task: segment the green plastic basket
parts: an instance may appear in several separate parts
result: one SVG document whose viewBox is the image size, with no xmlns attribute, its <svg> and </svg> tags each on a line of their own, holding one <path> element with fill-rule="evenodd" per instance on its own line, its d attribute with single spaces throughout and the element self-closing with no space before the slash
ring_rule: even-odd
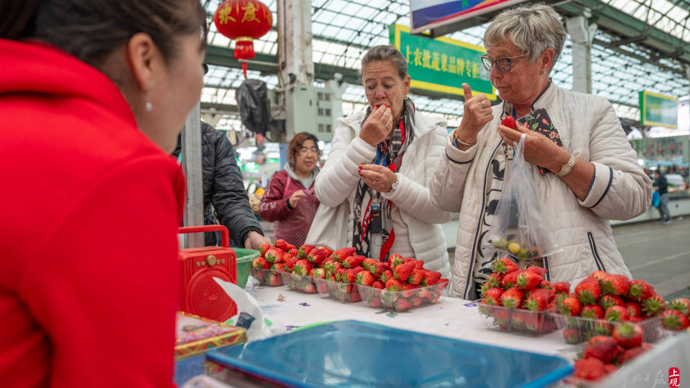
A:
<svg viewBox="0 0 690 388">
<path fill-rule="evenodd" d="M 231 248 L 235 251 L 237 258 L 237 285 L 243 289 L 246 285 L 250 270 L 252 261 L 260 256 L 260 252 L 255 250 L 240 248 Z"/>
</svg>

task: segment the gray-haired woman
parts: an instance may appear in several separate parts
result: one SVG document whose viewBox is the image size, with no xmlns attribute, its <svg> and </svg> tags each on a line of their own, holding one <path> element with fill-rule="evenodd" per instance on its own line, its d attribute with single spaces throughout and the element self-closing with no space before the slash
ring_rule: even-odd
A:
<svg viewBox="0 0 690 388">
<path fill-rule="evenodd" d="M 427 185 L 436 162 L 442 156 L 447 133 L 445 120 L 426 116 L 415 111 L 414 105 L 408 97 L 410 82 L 405 57 L 393 46 L 376 46 L 369 50 L 362 60 L 362 80 L 369 105 L 365 112 L 358 112 L 341 119 L 342 124 L 336 129 L 328 158 L 315 183 L 314 190 L 323 207 L 348 206 L 347 225 L 340 225 L 343 235 L 335 239 L 356 248 L 359 255 L 385 260 L 391 253 L 426 261 L 425 268 L 441 272 L 446 278 L 449 274 L 449 264 L 444 235 L 439 224 L 449 221 L 452 215 L 432 204 Z M 318 212 L 310 232 L 333 228 L 328 219 L 320 219 Z M 327 243 L 324 241 L 310 241 L 308 236 L 307 243 Z"/>
<path fill-rule="evenodd" d="M 497 16 L 485 32 L 484 41 L 488 53 L 481 58 L 503 102 L 493 108 L 484 95 L 474 95 L 465 83 L 465 101 L 463 122 L 447 139 L 445 155 L 436 167 L 430 188 L 434 204 L 447 211 L 460 212 L 453 276 L 453 294 L 468 299 L 476 298 L 478 289 L 491 272 L 491 266 L 498 253 L 483 239 L 494 221 L 494 212 L 500 199 L 504 176 L 509 175 L 513 152 L 511 146 L 525 133 L 525 160 L 534 166 L 541 201 L 551 225 L 554 239 L 563 251 L 535 261 L 518 263 L 522 265 L 540 265 L 548 269 L 547 278 L 553 281 L 570 281 L 572 286 L 596 270 L 631 276 L 615 244 L 608 219 L 630 219 L 646 211 L 651 201 L 651 182 L 640 167 L 611 104 L 605 98 L 562 90 L 553 83 L 549 75 L 564 45 L 566 33 L 556 12 L 549 6 L 537 4 L 510 9 Z M 510 115 L 519 122 L 514 130 L 499 124 Z"/>
</svg>

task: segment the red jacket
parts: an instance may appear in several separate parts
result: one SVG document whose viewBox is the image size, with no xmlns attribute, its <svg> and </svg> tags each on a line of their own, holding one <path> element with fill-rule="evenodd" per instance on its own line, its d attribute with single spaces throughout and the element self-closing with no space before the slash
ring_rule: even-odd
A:
<svg viewBox="0 0 690 388">
<path fill-rule="evenodd" d="M 178 249 L 176 233 L 182 215 L 184 179 L 178 164 L 138 130 L 132 111 L 117 87 L 99 71 L 47 45 L 0 40 L 0 118 L 0 181 L 3 187 L 0 208 L 0 383 L 1 387 L 172 387 L 175 314 L 179 298 Z"/>
<path fill-rule="evenodd" d="M 276 239 L 282 239 L 298 247 L 304 243 L 318 207 L 319 202 L 310 190 L 307 195 L 302 197 L 293 210 L 288 207 L 287 201 L 294 192 L 301 190 L 308 191 L 300 182 L 289 177 L 287 171 L 281 170 L 273 175 L 270 181 L 266 192 L 260 201 L 260 217 L 267 221 L 274 222 L 274 235 Z"/>
</svg>

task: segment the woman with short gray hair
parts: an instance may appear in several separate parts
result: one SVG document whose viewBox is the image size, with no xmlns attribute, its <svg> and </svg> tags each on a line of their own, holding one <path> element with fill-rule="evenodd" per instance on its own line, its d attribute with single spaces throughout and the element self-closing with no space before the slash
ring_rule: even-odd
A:
<svg viewBox="0 0 690 388">
<path fill-rule="evenodd" d="M 358 254 L 385 261 L 392 253 L 425 261 L 425 268 L 440 272 L 447 278 L 450 272 L 445 240 L 440 224 L 449 221 L 452 215 L 432 204 L 427 186 L 437 160 L 442 157 L 447 130 L 445 119 L 428 117 L 416 111 L 413 103 L 407 96 L 410 90 L 410 77 L 407 72 L 407 63 L 403 55 L 393 46 L 377 46 L 370 49 L 362 59 L 362 79 L 368 104 L 366 110 L 341 119 L 341 125 L 336 129 L 328 158 L 315 183 L 314 192 L 321 203 L 306 241 L 310 243 L 328 245 L 334 248 L 355 247 Z M 327 208 L 344 207 L 346 217 L 337 222 L 328 217 Z M 343 231 L 325 240 L 323 231 L 337 229 Z M 335 228 L 333 222 L 342 224 Z"/>
<path fill-rule="evenodd" d="M 486 281 L 499 254 L 485 235 L 496 221 L 494 213 L 500 200 L 504 177 L 509 176 L 514 144 L 525 135 L 524 156 L 526 161 L 534 166 L 535 178 L 546 217 L 550 221 L 551 235 L 562 251 L 551 256 L 532 259 L 512 258 L 522 267 L 536 265 L 548 269 L 546 278 L 552 282 L 567 281 L 573 286 L 596 270 L 632 277 L 613 240 L 609 219 L 627 220 L 645 212 L 651 203 L 651 183 L 637 162 L 637 155 L 627 141 L 615 111 L 605 98 L 558 89 L 549 76 L 566 40 L 566 33 L 556 12 L 549 6 L 538 4 L 516 7 L 502 12 L 491 23 L 483 36 L 487 54 L 480 57 L 484 66 L 490 73 L 490 78 L 503 102 L 493 106 L 484 94 L 474 95 L 467 84 L 463 84 L 465 96 L 464 116 L 460 126 L 447 138 L 445 156 L 439 161 L 429 187 L 434 204 L 447 211 L 460 212 L 453 275 L 453 295 L 467 299 L 477 298 L 481 287 Z M 509 116 L 518 122 L 514 129 L 500 124 Z"/>
</svg>

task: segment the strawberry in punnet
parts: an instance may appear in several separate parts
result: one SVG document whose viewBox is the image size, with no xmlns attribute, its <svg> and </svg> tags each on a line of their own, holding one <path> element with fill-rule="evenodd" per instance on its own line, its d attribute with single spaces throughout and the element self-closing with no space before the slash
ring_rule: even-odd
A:
<svg viewBox="0 0 690 388">
<path fill-rule="evenodd" d="M 289 245 L 285 240 L 281 239 L 279 239 L 275 241 L 273 245 L 277 248 L 283 250 L 281 251 L 287 252 L 291 249 L 295 247 L 293 246 L 289 247 L 290 243 Z"/>
<path fill-rule="evenodd" d="M 326 256 L 329 257 L 334 253 L 334 251 L 326 246 L 318 246 L 320 247 L 316 247 L 325 251 L 326 252 Z"/>
<path fill-rule="evenodd" d="M 630 318 L 635 317 L 641 317 L 642 315 L 642 307 L 640 303 L 632 301 L 630 301 L 625 303 L 623 307 L 625 307 L 628 312 L 628 314 Z"/>
<path fill-rule="evenodd" d="M 424 270 L 415 268 L 412 272 L 412 273 L 408 278 L 408 282 L 413 285 L 418 285 L 424 280 L 425 276 L 425 272 Z"/>
<path fill-rule="evenodd" d="M 258 269 L 264 269 L 264 264 L 266 261 L 264 257 L 258 257 L 252 261 L 252 267 Z"/>
<path fill-rule="evenodd" d="M 365 271 L 361 271 L 363 272 L 359 272 L 356 276 L 356 283 L 359 284 L 366 286 L 371 286 L 376 280 L 372 274 L 370 273 L 372 272 Z"/>
<path fill-rule="evenodd" d="M 598 270 L 599 271 L 595 271 L 589 275 L 589 277 L 593 277 L 597 279 L 597 280 L 601 282 L 608 274 L 606 272 Z"/>
<path fill-rule="evenodd" d="M 362 272 L 369 272 L 365 270 L 360 266 L 356 267 L 348 270 L 347 273 L 347 279 L 349 283 L 355 283 L 357 274 L 361 273 Z"/>
<path fill-rule="evenodd" d="M 325 295 L 329 293 L 329 287 L 328 283 L 324 282 L 319 282 L 317 283 L 318 287 L 318 292 L 323 295 Z"/>
<path fill-rule="evenodd" d="M 583 341 L 583 335 L 581 329 L 576 327 L 566 327 L 563 332 L 563 336 L 566 342 L 570 344 L 575 344 Z"/>
<path fill-rule="evenodd" d="M 570 293 L 570 283 L 568 282 L 554 282 L 553 285 L 554 289 L 557 294 L 560 293 L 566 293 L 566 294 Z"/>
<path fill-rule="evenodd" d="M 547 271 L 546 269 L 541 267 L 535 266 L 529 266 L 531 267 L 527 267 L 527 271 L 535 273 L 543 278 L 546 275 Z"/>
<path fill-rule="evenodd" d="M 626 295 L 630 287 L 630 282 L 626 275 L 612 274 L 606 274 L 601 281 L 601 285 L 602 293 L 606 294 L 622 296 Z"/>
<path fill-rule="evenodd" d="M 343 262 L 343 266 L 346 268 L 354 268 L 362 265 L 362 264 L 366 258 L 365 256 L 357 255 L 353 256 L 350 256 L 346 258 Z"/>
<path fill-rule="evenodd" d="M 690 319 L 678 311 L 669 309 L 664 312 L 660 315 L 660 319 L 663 327 L 669 330 L 676 331 L 684 330 L 690 326 Z"/>
<path fill-rule="evenodd" d="M 292 259 L 293 256 L 291 254 L 285 253 L 282 258 L 276 258 L 276 261 L 273 263 L 285 263 Z"/>
<path fill-rule="evenodd" d="M 492 288 L 490 284 L 488 283 L 484 283 L 480 288 L 480 297 L 483 298 L 484 298 L 487 292 Z"/>
<path fill-rule="evenodd" d="M 639 279 L 635 279 L 630 282 L 629 292 L 626 295 L 626 297 L 632 300 L 640 302 L 647 299 L 655 294 L 654 288 L 647 282 L 643 280 Z"/>
<path fill-rule="evenodd" d="M 375 273 L 375 264 L 377 261 L 377 260 L 370 258 L 366 258 L 361 264 L 363 268 L 373 273 Z M 372 269 L 372 268 L 374 268 L 373 272 Z"/>
<path fill-rule="evenodd" d="M 619 345 L 624 348 L 629 349 L 641 346 L 643 341 L 643 337 L 644 333 L 642 328 L 638 325 L 629 323 L 623 323 L 616 325 L 613 331 L 613 337 Z"/>
<path fill-rule="evenodd" d="M 570 296 L 563 299 L 558 307 L 562 315 L 569 316 L 579 316 L 583 305 L 581 303 L 576 297 Z"/>
<path fill-rule="evenodd" d="M 308 254 L 314 249 L 315 249 L 315 246 L 311 245 L 303 245 L 299 248 L 298 253 L 300 258 L 305 259 L 306 259 Z"/>
<path fill-rule="evenodd" d="M 525 271 L 524 269 L 520 269 L 511 272 L 504 275 L 502 283 L 503 283 L 503 288 L 507 289 L 516 286 L 517 282 L 517 278 L 521 273 Z"/>
<path fill-rule="evenodd" d="M 642 310 L 646 316 L 650 317 L 651 316 L 656 316 L 662 313 L 666 308 L 666 304 L 663 298 L 657 295 L 653 295 L 647 299 L 642 301 Z"/>
<path fill-rule="evenodd" d="M 299 250 L 296 248 L 292 248 L 286 253 L 288 253 L 293 257 L 298 257 L 299 255 Z"/>
<path fill-rule="evenodd" d="M 306 256 L 308 261 L 317 265 L 321 264 L 329 255 L 327 250 L 321 247 L 311 250 L 310 253 Z"/>
<path fill-rule="evenodd" d="M 686 316 L 690 316 L 690 300 L 685 298 L 677 298 L 669 303 L 668 308 L 672 310 L 675 310 Z"/>
<path fill-rule="evenodd" d="M 439 279 L 436 285 L 437 285 L 437 290 L 439 290 L 439 291 L 444 289 L 448 286 L 449 282 L 449 279 L 445 278 L 440 278 L 442 279 Z"/>
<path fill-rule="evenodd" d="M 605 311 L 614 306 L 624 306 L 624 302 L 622 298 L 618 296 L 606 295 L 602 297 L 601 297 L 598 303 L 602 308 Z"/>
<path fill-rule="evenodd" d="M 298 257 L 294 257 L 287 261 L 286 266 L 290 272 L 294 271 L 294 265 L 301 259 Z"/>
<path fill-rule="evenodd" d="M 304 276 L 308 274 L 311 269 L 311 264 L 308 260 L 301 259 L 296 262 L 293 268 L 293 273 Z"/>
<path fill-rule="evenodd" d="M 283 285 L 283 281 L 281 276 L 277 273 L 272 274 L 274 275 L 270 275 L 269 284 L 270 286 L 274 287 Z"/>
<path fill-rule="evenodd" d="M 494 287 L 494 288 L 489 289 L 486 293 L 485 299 L 489 301 L 491 303 L 485 303 L 487 304 L 491 304 L 499 306 L 503 305 L 500 299 L 500 298 L 504 291 L 503 289 L 498 287 Z"/>
<path fill-rule="evenodd" d="M 415 269 L 419 269 L 419 270 L 423 269 L 424 261 L 422 260 L 415 260 Z"/>
<path fill-rule="evenodd" d="M 409 299 L 412 304 L 414 307 L 418 307 L 422 305 L 424 302 L 422 299 L 416 296 L 413 296 L 413 297 Z"/>
<path fill-rule="evenodd" d="M 585 305 L 582 309 L 580 314 L 583 318 L 596 319 L 602 319 L 604 316 L 604 312 L 602 308 L 598 305 Z"/>
<path fill-rule="evenodd" d="M 396 311 L 401 312 L 405 311 L 411 308 L 412 307 L 412 303 L 407 299 L 404 298 L 400 298 L 396 300 L 395 305 L 395 309 Z"/>
<path fill-rule="evenodd" d="M 601 292 L 599 282 L 596 278 L 592 277 L 588 277 L 579 283 L 575 288 L 575 292 L 577 295 L 580 302 L 586 305 L 596 303 L 600 296 Z"/>
<path fill-rule="evenodd" d="M 511 129 L 515 129 L 516 127 L 516 123 L 515 119 L 511 116 L 508 116 L 502 120 L 501 125 L 505 126 Z"/>
<path fill-rule="evenodd" d="M 273 269 L 277 271 L 278 272 L 285 272 L 286 263 L 276 263 L 271 266 L 271 269 Z"/>
<path fill-rule="evenodd" d="M 588 358 L 596 358 L 606 364 L 613 362 L 620 354 L 617 341 L 611 337 L 603 336 L 595 336 L 590 339 L 586 348 L 583 353 L 583 357 Z"/>
<path fill-rule="evenodd" d="M 617 366 L 614 364 L 605 364 L 604 368 L 605 368 L 606 373 L 609 374 L 616 372 L 618 370 L 618 366 Z"/>
<path fill-rule="evenodd" d="M 269 248 L 265 255 L 264 256 L 268 262 L 273 263 L 282 261 L 285 254 L 283 251 L 277 248 Z"/>
<path fill-rule="evenodd" d="M 333 256 L 337 261 L 342 262 L 347 258 L 351 256 L 355 256 L 356 254 L 356 248 L 352 247 L 348 247 L 346 248 L 342 248 L 337 250 L 333 252 Z"/>
<path fill-rule="evenodd" d="M 409 298 L 415 295 L 416 295 L 417 291 L 418 291 L 419 287 L 413 285 L 408 283 L 402 283 L 402 289 L 403 291 L 402 296 L 405 298 Z"/>
<path fill-rule="evenodd" d="M 506 274 L 519 270 L 518 266 L 512 259 L 508 258 L 500 258 L 494 262 L 493 267 L 493 272 L 500 274 L 505 276 Z"/>
<path fill-rule="evenodd" d="M 503 306 L 508 308 L 513 309 L 519 308 L 522 302 L 523 296 L 523 292 L 519 290 L 514 286 L 503 293 L 500 298 L 501 302 Z"/>
<path fill-rule="evenodd" d="M 380 279 L 384 284 L 389 280 L 394 278 L 393 272 L 390 270 L 385 270 L 381 276 Z"/>
<path fill-rule="evenodd" d="M 604 319 L 610 322 L 623 322 L 629 320 L 629 315 L 628 317 L 627 309 L 621 306 L 613 306 L 604 311 Z"/>
<path fill-rule="evenodd" d="M 261 244 L 259 248 L 260 255 L 263 256 L 264 256 L 267 251 L 271 248 L 271 245 L 267 244 Z"/>
<path fill-rule="evenodd" d="M 553 291 L 544 289 L 535 289 L 527 298 L 523 304 L 525 308 L 531 311 L 542 311 L 546 309 L 549 302 L 553 295 Z"/>
<path fill-rule="evenodd" d="M 602 377 L 606 376 L 605 364 L 601 361 L 595 358 L 583 358 L 575 362 L 574 367 L 574 372 L 573 376 L 580 379 L 591 381 L 595 381 L 602 378 Z"/>
<path fill-rule="evenodd" d="M 637 357 L 647 351 L 648 350 L 641 346 L 634 348 L 625 350 L 625 351 L 619 360 L 619 364 L 622 365 Z"/>
<path fill-rule="evenodd" d="M 322 268 L 316 268 L 311 270 L 310 276 L 314 277 L 316 280 L 316 278 L 321 279 L 325 279 L 326 273 L 324 269 Z"/>
<path fill-rule="evenodd" d="M 373 282 L 371 286 L 373 288 L 380 289 L 384 289 L 385 285 L 384 284 L 381 280 L 377 280 Z"/>
<path fill-rule="evenodd" d="M 402 282 L 406 282 L 409 277 L 412 273 L 415 268 L 414 262 L 407 262 L 394 267 L 393 272 L 395 278 Z"/>
<path fill-rule="evenodd" d="M 389 279 L 385 284 L 385 289 L 391 291 L 401 291 L 402 289 L 402 285 L 398 280 L 394 279 Z"/>
<path fill-rule="evenodd" d="M 540 285 L 540 284 L 543 279 L 543 275 L 538 274 L 528 269 L 519 274 L 516 280 L 516 284 L 519 289 L 523 291 L 533 289 Z"/>
<path fill-rule="evenodd" d="M 500 287 L 502 286 L 503 276 L 499 273 L 495 272 L 488 276 L 486 283 L 488 283 L 491 288 L 496 287 Z"/>
<path fill-rule="evenodd" d="M 555 291 L 553 284 L 550 281 L 546 280 L 542 280 L 542 281 L 539 286 L 539 288 L 553 290 Z"/>
<path fill-rule="evenodd" d="M 380 277 L 388 268 L 387 263 L 384 263 L 377 261 L 376 262 L 370 269 L 370 272 L 374 275 L 378 277 Z"/>
<path fill-rule="evenodd" d="M 426 271 L 424 275 L 424 278 L 420 284 L 422 287 L 431 286 L 437 284 L 440 279 L 441 279 L 442 275 L 440 272 L 434 271 Z"/>
<path fill-rule="evenodd" d="M 388 260 L 389 268 L 391 270 L 397 266 L 404 263 L 405 261 L 403 257 L 401 255 L 397 254 L 393 254 L 391 255 L 390 255 Z"/>
</svg>

